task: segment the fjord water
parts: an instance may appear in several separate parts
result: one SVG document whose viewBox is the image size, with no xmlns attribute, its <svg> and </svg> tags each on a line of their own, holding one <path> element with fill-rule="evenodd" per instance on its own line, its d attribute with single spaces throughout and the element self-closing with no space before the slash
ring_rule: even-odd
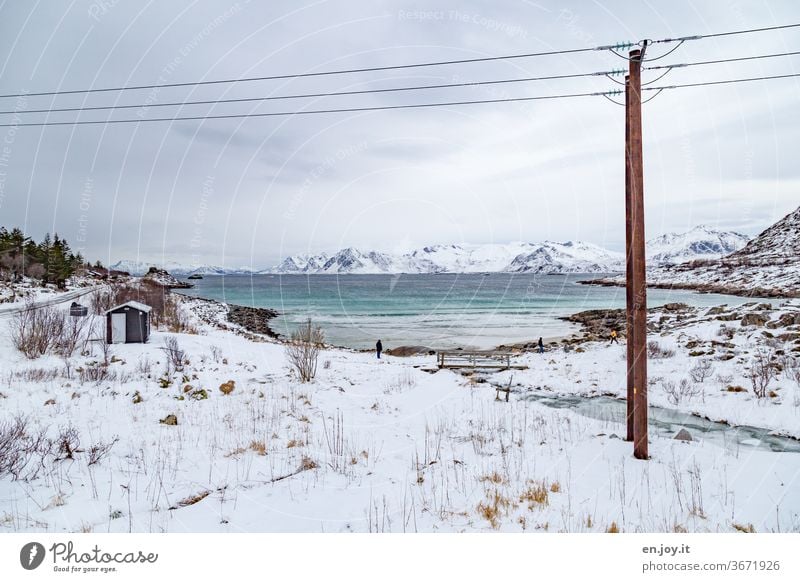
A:
<svg viewBox="0 0 800 582">
<path fill-rule="evenodd" d="M 434 348 L 470 347 L 484 349 L 506 344 L 567 335 L 578 329 L 575 325 L 557 318 L 588 309 L 620 308 L 625 306 L 624 288 L 582 285 L 577 282 L 600 275 L 549 275 L 494 273 L 488 274 L 388 275 L 243 275 L 209 276 L 192 282 L 196 286 L 184 293 L 234 304 L 273 308 L 282 314 L 269 324 L 279 334 L 289 336 L 298 323 L 310 317 L 323 328 L 327 342 L 354 348 L 371 348 L 379 338 L 386 348 L 403 345 L 422 345 Z M 746 298 L 657 289 L 649 289 L 648 305 L 652 307 L 678 301 L 698 306 L 744 303 Z"/>
<path fill-rule="evenodd" d="M 602 275 L 550 275 L 495 273 L 490 274 L 314 275 L 243 275 L 211 276 L 191 281 L 196 286 L 184 293 L 233 304 L 273 308 L 282 314 L 269 324 L 279 334 L 289 336 L 298 323 L 310 317 L 324 329 L 328 343 L 355 348 L 371 348 L 379 338 L 386 348 L 404 345 L 422 345 L 434 348 L 470 347 L 483 349 L 505 344 L 564 336 L 579 328 L 558 318 L 583 310 L 624 307 L 625 288 L 582 285 L 577 282 Z M 672 301 L 697 306 L 744 303 L 745 298 L 672 290 L 649 289 L 648 306 L 658 306 Z"/>
</svg>

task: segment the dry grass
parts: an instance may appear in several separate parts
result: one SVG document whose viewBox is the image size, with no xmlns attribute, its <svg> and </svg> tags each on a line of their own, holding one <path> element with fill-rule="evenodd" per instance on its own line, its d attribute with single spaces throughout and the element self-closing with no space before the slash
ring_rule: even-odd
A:
<svg viewBox="0 0 800 582">
<path fill-rule="evenodd" d="M 318 468 L 318 464 L 311 458 L 307 456 L 302 456 L 301 462 L 300 469 L 304 471 Z"/>
<path fill-rule="evenodd" d="M 531 510 L 538 506 L 545 506 L 549 504 L 548 484 L 544 481 L 535 482 L 529 481 L 527 488 L 522 493 L 520 496 L 520 502 L 525 502 L 528 504 L 528 508 Z"/>
<path fill-rule="evenodd" d="M 620 531 L 616 522 L 614 521 L 613 520 L 611 524 L 610 524 L 606 530 L 606 533 L 619 533 Z"/>
<path fill-rule="evenodd" d="M 560 483 L 556 481 L 557 482 L 553 482 L 550 486 L 550 491 L 554 493 L 558 493 L 562 490 L 561 489 Z"/>
<path fill-rule="evenodd" d="M 484 482 L 488 482 L 496 485 L 503 484 L 505 480 L 496 470 L 490 474 L 480 477 L 479 481 Z"/>
<path fill-rule="evenodd" d="M 500 522 L 500 518 L 504 515 L 514 506 L 509 498 L 506 497 L 497 490 L 490 491 L 486 501 L 482 501 L 477 505 L 477 510 L 480 515 L 489 522 L 493 529 L 499 528 Z"/>
<path fill-rule="evenodd" d="M 190 506 L 195 504 L 201 501 L 207 497 L 210 493 L 210 491 L 204 491 L 194 495 L 190 496 L 180 501 L 174 506 L 170 507 L 170 509 L 175 509 Z"/>
<path fill-rule="evenodd" d="M 224 383 L 219 386 L 219 390 L 225 395 L 229 395 L 234 391 L 235 387 L 235 380 L 230 380 Z"/>
<path fill-rule="evenodd" d="M 733 523 L 732 526 L 736 531 L 743 533 L 757 533 L 753 525 L 754 524 L 741 525 L 743 524 Z"/>
<path fill-rule="evenodd" d="M 252 440 L 249 446 L 250 450 L 261 456 L 265 456 L 267 453 L 267 447 L 266 442 L 262 441 Z"/>
<path fill-rule="evenodd" d="M 743 387 L 736 385 L 728 385 L 726 389 L 727 392 L 738 393 L 746 392 L 747 390 Z"/>
</svg>

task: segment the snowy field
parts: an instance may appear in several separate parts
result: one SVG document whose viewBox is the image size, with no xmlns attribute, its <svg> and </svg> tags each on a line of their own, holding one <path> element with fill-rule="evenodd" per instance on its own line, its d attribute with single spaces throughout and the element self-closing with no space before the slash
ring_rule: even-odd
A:
<svg viewBox="0 0 800 582">
<path fill-rule="evenodd" d="M 634 460 L 631 445 L 618 438 L 625 427 L 524 399 L 528 393 L 625 394 L 625 345 L 585 344 L 567 353 L 561 349 L 518 357 L 529 369 L 471 378 L 446 370 L 430 373 L 434 356 L 375 360 L 373 355 L 337 349 L 322 352 L 315 382 L 301 383 L 290 369 L 283 345 L 211 326 L 195 316 L 198 334 L 153 333 L 148 344 L 112 345 L 107 371 L 97 372 L 104 357 L 99 343 L 90 341 L 91 353 L 66 361 L 54 355 L 28 360 L 11 346 L 9 317 L 0 317 L 0 423 L 7 428 L 19 418 L 31 443 L 39 436 L 67 444 L 54 454 L 31 453 L 25 465 L 0 474 L 0 531 L 101 532 L 370 532 L 493 531 L 566 532 L 669 532 L 800 531 L 800 454 L 772 452 L 744 445 L 728 447 L 699 439 L 689 443 L 653 435 L 649 461 Z M 673 330 L 653 334 L 664 354 L 650 361 L 650 403 L 800 437 L 800 388 L 786 369 L 771 379 L 767 389 L 775 395 L 756 399 L 745 374 L 759 349 L 781 358 L 797 348 L 785 330 L 708 318 L 702 310 L 669 324 Z M 168 370 L 165 340 L 174 336 L 185 353 L 181 370 Z M 702 359 L 713 367 L 701 380 L 680 386 Z M 496 401 L 492 383 L 503 385 L 512 382 L 511 402 Z M 771 320 L 800 309 L 795 302 L 770 313 Z M 207 304 L 188 299 L 183 307 L 208 309 Z M 756 309 L 738 308 L 738 317 Z"/>
</svg>

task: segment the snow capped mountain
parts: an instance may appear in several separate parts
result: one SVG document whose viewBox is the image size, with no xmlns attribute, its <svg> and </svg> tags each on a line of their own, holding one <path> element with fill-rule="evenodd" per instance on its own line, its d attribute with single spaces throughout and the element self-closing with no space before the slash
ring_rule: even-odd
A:
<svg viewBox="0 0 800 582">
<path fill-rule="evenodd" d="M 622 269 L 622 255 L 608 251 L 592 244 L 577 242 L 556 243 L 547 241 L 543 243 L 519 243 L 472 245 L 435 245 L 400 254 L 394 254 L 350 248 L 342 249 L 329 257 L 325 255 L 289 257 L 269 272 L 278 273 L 336 274 L 437 273 L 524 272 L 555 273 L 572 272 L 610 272 Z"/>
<path fill-rule="evenodd" d="M 187 265 L 171 261 L 163 262 L 150 262 L 127 260 L 121 260 L 111 265 L 110 269 L 128 272 L 135 276 L 142 276 L 152 267 L 156 267 L 167 271 L 173 275 L 183 276 L 193 274 L 213 275 L 230 274 L 246 274 L 255 272 L 255 270 L 248 267 L 233 268 L 205 265 Z"/>
<path fill-rule="evenodd" d="M 624 255 L 607 250 L 593 244 L 577 241 L 569 241 L 562 243 L 547 241 L 538 245 L 531 245 L 535 248 L 531 252 L 518 254 L 504 271 L 513 272 L 560 273 L 597 273 L 618 271 L 624 269 Z"/>
<path fill-rule="evenodd" d="M 608 273 L 624 270 L 624 255 L 593 244 L 579 241 L 554 242 L 546 241 L 541 243 L 517 242 L 501 244 L 442 244 L 432 245 L 404 253 L 392 253 L 348 247 L 331 254 L 300 254 L 287 257 L 275 266 L 266 269 L 234 268 L 204 265 L 186 265 L 173 262 L 162 264 L 149 262 L 119 261 L 111 268 L 142 276 L 152 266 L 165 269 L 173 275 L 184 276 L 193 274 L 214 275 L 263 273 L 286 274 L 396 274 L 511 272 L 518 273 Z M 717 258 L 741 249 L 748 240 L 744 235 L 716 230 L 706 226 L 698 226 L 685 233 L 663 235 L 647 242 L 648 266 L 659 266 L 684 263 L 697 259 Z"/>
<path fill-rule="evenodd" d="M 648 241 L 646 246 L 648 263 L 658 265 L 678 264 L 700 259 L 708 259 L 719 258 L 734 252 L 745 246 L 749 240 L 747 236 L 734 232 L 721 231 L 705 225 L 700 225 L 687 232 L 679 234 L 666 234 Z"/>
</svg>

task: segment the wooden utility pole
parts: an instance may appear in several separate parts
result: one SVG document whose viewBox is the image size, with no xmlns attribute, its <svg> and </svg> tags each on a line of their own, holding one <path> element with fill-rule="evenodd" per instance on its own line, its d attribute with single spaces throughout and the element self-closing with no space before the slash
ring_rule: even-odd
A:
<svg viewBox="0 0 800 582">
<path fill-rule="evenodd" d="M 632 207 L 630 183 L 630 97 L 629 76 L 625 76 L 625 109 L 626 113 L 625 130 L 625 221 L 626 231 L 625 235 L 626 277 L 626 350 L 627 354 L 626 361 L 627 382 L 626 441 L 633 442 L 634 438 L 633 420 L 634 404 L 634 383 L 633 354 L 634 347 L 633 314 L 632 310 L 633 300 L 632 261 Z"/>
<path fill-rule="evenodd" d="M 629 80 L 628 119 L 630 134 L 629 146 L 630 162 L 631 232 L 630 262 L 631 268 L 631 302 L 633 341 L 633 394 L 634 398 L 633 425 L 634 456 L 638 459 L 648 459 L 647 356 L 646 350 L 647 314 L 645 258 L 643 167 L 641 105 L 641 66 L 646 47 L 646 43 L 641 50 L 632 50 L 629 54 Z"/>
</svg>

